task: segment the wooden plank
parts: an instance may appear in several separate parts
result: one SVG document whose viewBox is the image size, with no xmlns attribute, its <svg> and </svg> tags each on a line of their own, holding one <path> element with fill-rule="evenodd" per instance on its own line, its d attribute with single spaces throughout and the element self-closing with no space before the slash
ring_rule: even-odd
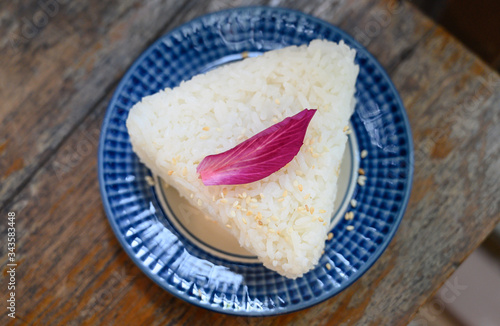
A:
<svg viewBox="0 0 500 326">
<path fill-rule="evenodd" d="M 1 126 L 0 133 L 0 207 L 20 189 L 59 145 L 66 135 L 85 118 L 91 110 L 114 86 L 116 82 L 130 64 L 164 29 L 185 1 L 147 2 L 128 0 L 111 2 L 95 1 L 81 3 L 62 1 L 42 2 L 53 4 L 52 11 L 33 1 L 20 6 L 13 2 L 2 2 L 1 12 L 3 17 L 0 44 L 2 59 L 0 66 L 0 96 L 3 100 L 0 115 Z"/>
<path fill-rule="evenodd" d="M 404 275 L 399 284 L 393 283 L 394 288 L 405 284 L 408 292 L 402 297 L 403 301 L 417 299 L 422 302 L 445 281 L 458 266 L 484 239 L 500 220 L 500 206 L 495 194 L 499 193 L 500 174 L 496 172 L 500 167 L 500 145 L 497 140 L 500 135 L 497 125 L 500 120 L 500 77 L 442 29 L 438 28 L 425 41 L 410 59 L 398 68 L 394 75 L 394 82 L 401 90 L 401 94 L 407 107 L 415 141 L 415 181 L 407 216 L 398 235 L 408 238 L 398 249 L 402 265 L 394 270 L 394 275 Z M 422 266 L 414 271 L 403 265 L 416 258 Z M 400 305 L 400 309 L 408 309 L 408 305 Z"/>
<path fill-rule="evenodd" d="M 116 255 L 116 250 L 108 250 L 107 241 L 114 241 L 112 231 L 106 227 L 101 204 L 97 195 L 99 191 L 96 181 L 96 163 L 97 139 L 90 140 L 87 135 L 96 135 L 104 109 L 104 102 L 101 108 L 87 119 L 71 137 L 71 142 L 65 144 L 54 158 L 53 162 L 63 161 L 70 158 L 69 154 L 74 154 L 72 159 L 76 168 L 59 178 L 55 173 L 50 163 L 38 172 L 30 186 L 25 188 L 7 210 L 17 212 L 16 228 L 17 258 L 17 281 L 16 294 L 18 298 L 29 298 L 29 300 L 17 300 L 17 316 L 24 321 L 35 322 L 41 318 L 46 321 L 54 316 L 56 301 L 71 299 L 67 288 L 79 289 L 92 279 L 95 272 L 100 270 L 107 262 L 109 256 Z M 90 148 L 85 152 L 78 153 L 78 148 Z M 42 309 L 32 309 L 37 305 Z M 2 235 L 5 228 L 2 224 Z M 103 234 L 108 236 L 103 239 Z"/>
<path fill-rule="evenodd" d="M 358 42 L 369 50 L 385 68 L 389 73 L 416 48 L 416 45 L 428 34 L 435 28 L 435 23 L 421 14 L 417 9 L 407 2 L 388 0 L 390 1 L 369 2 L 370 7 L 369 11 L 361 14 L 356 10 L 352 16 L 342 22 L 340 26 L 351 34 Z"/>
<path fill-rule="evenodd" d="M 500 217 L 498 202 L 494 196 L 499 190 L 499 130 L 494 128 L 499 119 L 498 77 L 442 30 L 436 28 L 411 7 L 406 7 L 407 13 L 396 17 L 367 46 L 388 67 L 392 67 L 392 76 L 408 110 L 417 148 L 415 183 L 408 211 L 398 232 L 388 249 L 371 269 L 351 287 L 336 297 L 311 308 L 287 315 L 267 318 L 247 318 L 226 316 L 206 311 L 177 299 L 150 281 L 132 262 L 121 248 L 106 220 L 100 201 L 96 171 L 97 137 L 110 92 L 71 134 L 5 209 L 18 212 L 17 222 L 19 267 L 17 297 L 26 299 L 18 302 L 19 320 L 37 324 L 90 324 L 207 325 L 286 325 L 354 325 L 358 324 L 397 325 L 406 323 L 418 307 L 446 278 L 466 256 L 486 235 Z M 323 16 L 339 23 L 353 34 L 356 25 L 349 18 L 356 17 L 368 23 L 375 10 L 386 7 L 385 1 L 371 6 L 360 16 L 360 10 L 348 10 L 342 5 L 321 11 Z M 191 3 L 174 18 L 172 26 L 206 11 L 217 10 L 234 4 L 216 1 L 195 10 Z M 408 37 L 407 45 L 387 49 L 378 47 L 380 43 L 403 38 Z M 61 162 L 70 162 L 70 169 L 58 177 L 53 166 Z M 413 28 L 403 30 L 398 21 L 404 21 Z M 0 324 L 8 324 L 7 316 L 2 314 Z M 6 224 L 1 223 L 0 233 L 4 234 Z M 413 52 L 409 50 L 411 44 L 418 45 Z M 0 288 L 7 287 L 2 277 Z M 343 8 L 343 15 L 335 16 Z"/>
</svg>

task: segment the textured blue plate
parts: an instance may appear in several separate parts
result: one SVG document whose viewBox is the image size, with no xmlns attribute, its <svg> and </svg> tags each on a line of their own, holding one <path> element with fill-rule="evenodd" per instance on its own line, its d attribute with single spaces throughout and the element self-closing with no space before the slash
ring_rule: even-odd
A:
<svg viewBox="0 0 500 326">
<path fill-rule="evenodd" d="M 312 306 L 341 292 L 369 269 L 389 244 L 403 216 L 409 196 L 413 171 L 413 148 L 411 134 L 406 114 L 398 94 L 389 78 L 377 61 L 350 36 L 330 24 L 299 12 L 276 8 L 254 7 L 224 11 L 201 17 L 182 26 L 162 37 L 140 56 L 121 81 L 109 105 L 102 128 L 99 149 L 99 180 L 103 203 L 112 228 L 125 250 L 142 271 L 162 287 L 177 297 L 207 309 L 236 315 L 259 316 L 286 313 Z M 255 263 L 244 263 L 221 258 L 205 251 L 180 233 L 169 220 L 160 205 L 154 188 L 144 181 L 149 172 L 132 151 L 125 123 L 129 109 L 143 97 L 166 87 L 173 87 L 195 75 L 227 62 L 241 59 L 243 51 L 251 56 L 280 47 L 303 44 L 318 38 L 337 42 L 343 40 L 358 51 L 356 60 L 360 67 L 357 88 L 358 105 L 351 121 L 360 150 L 366 149 L 369 155 L 358 163 L 366 172 L 367 179 L 365 187 L 357 186 L 353 195 L 359 204 L 353 210 L 355 217 L 350 222 L 342 218 L 333 228 L 334 239 L 327 242 L 324 254 L 316 268 L 301 278 L 290 280 Z M 345 228 L 350 224 L 355 228 L 350 231 Z"/>
</svg>

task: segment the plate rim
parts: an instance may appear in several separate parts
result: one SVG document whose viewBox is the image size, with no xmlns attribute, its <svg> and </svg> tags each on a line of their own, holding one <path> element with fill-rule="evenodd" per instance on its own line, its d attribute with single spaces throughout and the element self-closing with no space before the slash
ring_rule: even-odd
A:
<svg viewBox="0 0 500 326">
<path fill-rule="evenodd" d="M 282 7 L 260 6 L 244 6 L 226 9 L 204 14 L 188 21 L 168 31 L 160 36 L 139 55 L 121 78 L 107 106 L 104 118 L 101 126 L 99 140 L 97 170 L 101 200 L 109 223 L 120 244 L 132 261 L 148 278 L 175 297 L 198 307 L 214 312 L 235 316 L 258 317 L 283 315 L 315 306 L 341 293 L 368 272 L 374 264 L 386 250 L 394 238 L 407 209 L 413 184 L 414 164 L 414 147 L 413 136 L 406 109 L 397 90 L 385 69 L 375 57 L 360 43 L 349 34 L 340 28 L 327 21 L 298 10 Z M 251 10 L 268 10 L 280 13 L 292 13 L 298 15 L 334 30 L 345 40 L 349 40 L 352 44 L 356 46 L 356 50 L 363 50 L 364 54 L 372 61 L 386 81 L 393 94 L 396 104 L 400 110 L 408 142 L 407 164 L 408 168 L 407 180 L 404 190 L 404 195 L 401 200 L 401 208 L 395 216 L 394 226 L 377 249 L 370 256 L 361 269 L 340 286 L 317 297 L 313 296 L 310 300 L 301 302 L 297 304 L 284 307 L 276 307 L 272 309 L 261 311 L 238 310 L 225 308 L 207 303 L 203 304 L 182 292 L 177 291 L 161 277 L 151 272 L 135 254 L 124 238 L 115 220 L 109 202 L 104 199 L 108 197 L 104 184 L 103 160 L 105 137 L 103 131 L 107 129 L 111 115 L 111 110 L 126 82 L 140 64 L 168 35 L 176 33 L 188 26 L 208 18 L 234 12 Z"/>
</svg>

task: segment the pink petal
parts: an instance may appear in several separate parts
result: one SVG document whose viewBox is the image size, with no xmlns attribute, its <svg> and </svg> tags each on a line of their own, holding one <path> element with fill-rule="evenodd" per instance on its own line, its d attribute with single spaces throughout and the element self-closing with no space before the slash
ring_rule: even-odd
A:
<svg viewBox="0 0 500 326">
<path fill-rule="evenodd" d="M 315 114 L 316 110 L 305 109 L 294 116 L 285 119 L 277 124 L 273 125 L 227 151 L 216 155 L 211 155 L 204 158 L 197 168 L 197 172 L 200 174 L 202 181 L 206 186 L 213 185 L 232 185 L 249 183 L 260 180 L 279 170 L 294 158 L 300 150 L 310 121 Z"/>
</svg>

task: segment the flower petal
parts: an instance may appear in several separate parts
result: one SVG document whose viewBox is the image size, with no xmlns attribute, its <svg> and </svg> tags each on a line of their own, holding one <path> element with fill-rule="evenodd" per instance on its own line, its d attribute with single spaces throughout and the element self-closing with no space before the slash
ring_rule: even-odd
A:
<svg viewBox="0 0 500 326">
<path fill-rule="evenodd" d="M 264 130 L 227 151 L 216 155 L 212 155 L 205 157 L 197 167 L 197 171 L 200 175 L 203 183 L 208 186 L 211 185 L 229 185 L 244 184 L 260 180 L 279 170 L 294 158 L 300 150 L 310 121 L 315 114 L 316 110 L 305 109 L 297 114 L 282 121 Z"/>
</svg>

